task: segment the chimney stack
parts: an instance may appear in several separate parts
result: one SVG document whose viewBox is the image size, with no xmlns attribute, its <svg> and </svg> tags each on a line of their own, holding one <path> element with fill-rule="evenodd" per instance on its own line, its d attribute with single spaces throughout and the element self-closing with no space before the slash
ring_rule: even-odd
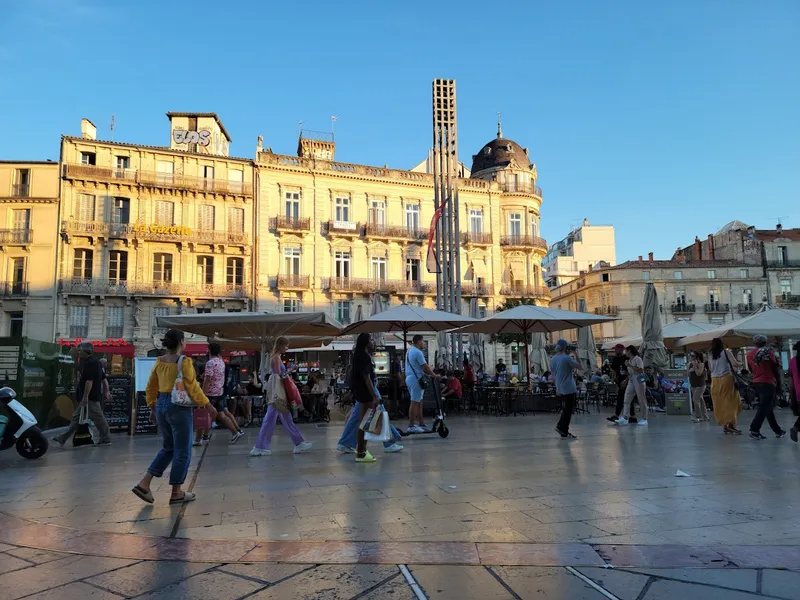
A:
<svg viewBox="0 0 800 600">
<path fill-rule="evenodd" d="M 776 230 L 778 235 L 782 235 L 782 224 L 780 223 L 779 222 L 776 226 Z"/>
<path fill-rule="evenodd" d="M 715 258 L 714 239 L 712 234 L 708 234 L 708 257 L 710 260 L 714 260 Z"/>
<path fill-rule="evenodd" d="M 81 138 L 91 140 L 96 140 L 96 136 L 97 132 L 96 127 L 89 119 L 83 118 L 81 121 Z"/>
<path fill-rule="evenodd" d="M 639 263 L 643 262 L 643 258 L 642 255 L 639 255 L 638 257 L 638 261 Z"/>
<path fill-rule="evenodd" d="M 695 247 L 695 260 L 702 260 L 702 245 L 700 240 L 698 236 L 696 236 L 694 245 Z"/>
<path fill-rule="evenodd" d="M 648 255 L 648 260 L 651 264 L 653 261 L 653 252 L 649 252 Z"/>
<path fill-rule="evenodd" d="M 259 135 L 258 137 L 257 144 L 257 150 L 256 154 L 261 153 L 263 150 L 263 136 Z"/>
</svg>

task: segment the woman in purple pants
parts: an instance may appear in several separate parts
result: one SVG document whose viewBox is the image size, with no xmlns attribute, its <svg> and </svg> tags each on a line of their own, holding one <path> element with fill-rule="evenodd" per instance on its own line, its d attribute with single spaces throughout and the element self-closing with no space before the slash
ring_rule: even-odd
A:
<svg viewBox="0 0 800 600">
<path fill-rule="evenodd" d="M 267 383 L 267 396 L 268 410 L 262 423 L 255 447 L 250 452 L 250 456 L 263 456 L 271 454 L 270 445 L 279 414 L 284 428 L 291 438 L 294 445 L 293 453 L 297 454 L 309 450 L 312 446 L 311 442 L 306 442 L 294 423 L 287 402 L 286 395 L 283 391 L 283 380 L 289 377 L 285 366 L 281 360 L 281 355 L 289 349 L 289 340 L 285 337 L 279 337 L 275 342 L 270 359 L 271 375 Z"/>
</svg>

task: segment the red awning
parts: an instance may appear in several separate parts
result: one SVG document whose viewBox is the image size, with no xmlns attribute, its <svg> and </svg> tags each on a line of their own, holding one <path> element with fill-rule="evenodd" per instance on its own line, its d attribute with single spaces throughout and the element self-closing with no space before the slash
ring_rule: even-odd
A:
<svg viewBox="0 0 800 600">
<path fill-rule="evenodd" d="M 129 358 L 133 358 L 135 353 L 134 345 L 122 339 L 93 340 L 73 339 L 75 340 L 61 338 L 59 341 L 60 346 L 73 347 L 84 341 L 89 341 L 92 345 L 95 353 L 114 354 Z"/>
</svg>

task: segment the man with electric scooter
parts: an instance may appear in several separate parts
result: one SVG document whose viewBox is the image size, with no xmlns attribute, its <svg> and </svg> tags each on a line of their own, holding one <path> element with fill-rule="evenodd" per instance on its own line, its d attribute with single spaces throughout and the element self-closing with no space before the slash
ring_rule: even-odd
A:
<svg viewBox="0 0 800 600">
<path fill-rule="evenodd" d="M 423 418 L 422 401 L 427 380 L 425 376 L 439 380 L 441 376 L 435 373 L 427 363 L 423 353 L 424 340 L 422 335 L 417 334 L 412 337 L 412 345 L 408 350 L 406 357 L 405 379 L 410 398 L 408 433 L 427 433 Z"/>
</svg>

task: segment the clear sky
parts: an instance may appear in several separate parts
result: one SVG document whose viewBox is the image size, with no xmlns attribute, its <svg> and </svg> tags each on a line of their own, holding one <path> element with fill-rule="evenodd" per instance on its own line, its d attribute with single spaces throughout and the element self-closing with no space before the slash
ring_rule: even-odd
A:
<svg viewBox="0 0 800 600">
<path fill-rule="evenodd" d="M 436 77 L 457 79 L 461 160 L 466 161 L 496 134 L 496 112 L 502 112 L 504 135 L 529 148 L 543 187 L 542 233 L 554 242 L 583 219 L 616 226 L 618 261 L 652 251 L 661 259 L 736 218 L 759 227 L 773 227 L 781 216 L 785 227 L 799 227 L 800 123 L 800 0 L 628 0 L 420 1 L 276 1 L 146 0 L 124 3 L 101 0 L 0 0 L 0 159 L 58 159 L 60 133 L 79 135 L 79 119 L 89 117 L 106 139 L 111 115 L 116 115 L 116 140 L 156 145 L 168 145 L 167 111 L 216 111 L 233 138 L 232 155 L 254 157 L 257 134 L 278 153 L 295 153 L 299 120 L 309 129 L 329 130 L 331 114 L 336 116 L 337 159 L 407 169 L 423 159 L 431 142 L 430 82 Z"/>
</svg>

